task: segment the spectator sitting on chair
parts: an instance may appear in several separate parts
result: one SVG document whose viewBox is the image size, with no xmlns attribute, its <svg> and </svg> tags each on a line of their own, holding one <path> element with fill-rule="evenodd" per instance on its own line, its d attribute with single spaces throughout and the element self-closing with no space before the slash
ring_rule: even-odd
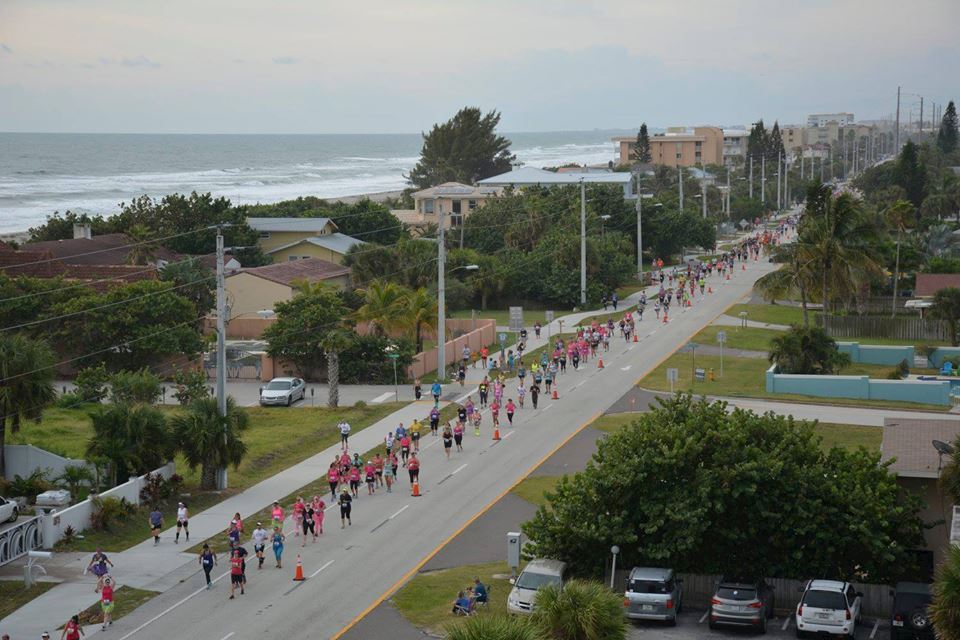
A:
<svg viewBox="0 0 960 640">
<path fill-rule="evenodd" d="M 452 613 L 459 615 L 470 615 L 472 606 L 470 600 L 465 595 L 463 591 L 460 591 L 453 605 Z"/>
<path fill-rule="evenodd" d="M 479 603 L 486 604 L 488 601 L 488 592 L 486 587 L 481 582 L 479 577 L 475 577 L 473 589 L 474 599 L 476 603 L 481 604 Z"/>
</svg>

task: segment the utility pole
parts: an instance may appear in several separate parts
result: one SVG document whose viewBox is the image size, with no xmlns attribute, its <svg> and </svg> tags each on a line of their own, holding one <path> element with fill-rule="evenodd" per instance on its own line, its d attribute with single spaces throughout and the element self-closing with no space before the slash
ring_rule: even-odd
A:
<svg viewBox="0 0 960 640">
<path fill-rule="evenodd" d="M 765 204 L 765 153 L 761 157 L 761 204 Z"/>
<path fill-rule="evenodd" d="M 895 148 L 894 153 L 897 154 L 899 153 L 900 145 L 900 101 L 901 87 L 898 85 L 897 92 L 896 121 L 895 122 Z"/>
<path fill-rule="evenodd" d="M 804 162 L 805 150 L 803 146 L 801 146 L 800 149 L 801 165 L 800 170 L 800 178 L 802 182 L 804 178 Z"/>
<path fill-rule="evenodd" d="M 702 211 L 702 215 L 705 220 L 707 217 L 707 200 L 706 177 L 706 172 L 703 163 L 701 163 L 701 189 Z"/>
<path fill-rule="evenodd" d="M 679 203 L 681 214 L 684 209 L 684 194 L 683 183 L 682 166 L 678 165 L 679 194 Z"/>
<path fill-rule="evenodd" d="M 752 200 L 754 196 L 753 187 L 753 155 L 751 155 L 749 161 L 750 159 L 749 166 L 750 164 L 749 173 L 749 196 Z"/>
<path fill-rule="evenodd" d="M 919 133 L 922 137 L 923 131 L 923 123 L 924 103 L 924 99 L 922 95 L 920 98 L 919 127 Z"/>
<path fill-rule="evenodd" d="M 724 212 L 729 219 L 730 213 L 730 177 L 731 169 L 729 164 L 727 168 L 726 185 L 727 188 L 724 200 Z"/>
<path fill-rule="evenodd" d="M 637 232 L 637 278 L 641 283 L 643 278 L 642 255 L 642 205 L 643 195 L 641 187 L 641 170 L 638 165 L 636 174 L 637 192 L 637 204 L 636 208 L 637 214 L 636 228 Z"/>
<path fill-rule="evenodd" d="M 790 201 L 790 192 L 788 187 L 789 169 L 787 162 L 785 158 L 784 166 L 785 170 L 784 177 L 784 205 L 789 209 Z"/>
<path fill-rule="evenodd" d="M 445 379 L 445 281 L 445 261 L 446 257 L 445 244 L 444 215 L 441 209 L 438 213 L 439 224 L 438 233 L 438 315 L 437 338 L 437 380 L 441 382 Z"/>
<path fill-rule="evenodd" d="M 779 149 L 778 152 L 777 183 L 777 211 L 779 212 L 782 208 L 782 193 L 781 189 L 782 163 L 782 153 Z"/>
<path fill-rule="evenodd" d="M 227 307 L 225 290 L 224 255 L 225 251 L 222 229 L 218 226 L 216 238 L 216 269 L 217 343 L 216 360 L 217 364 L 216 383 L 216 393 L 218 412 L 222 419 L 226 417 L 226 361 L 225 342 Z M 225 466 L 218 469 L 217 478 L 218 489 L 227 489 L 227 470 Z M 228 435 L 224 433 L 225 443 Z"/>
<path fill-rule="evenodd" d="M 580 286 L 580 299 L 581 305 L 585 305 L 587 300 L 586 275 L 586 210 L 585 185 L 581 177 L 580 184 L 581 206 L 581 263 Z"/>
</svg>

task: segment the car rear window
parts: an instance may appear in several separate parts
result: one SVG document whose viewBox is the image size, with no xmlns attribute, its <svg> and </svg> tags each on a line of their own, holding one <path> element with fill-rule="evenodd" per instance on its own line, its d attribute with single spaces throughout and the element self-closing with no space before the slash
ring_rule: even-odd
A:
<svg viewBox="0 0 960 640">
<path fill-rule="evenodd" d="M 842 593 L 833 591 L 826 591 L 810 590 L 805 593 L 803 600 L 803 605 L 815 608 L 839 610 L 846 610 L 846 602 Z"/>
<path fill-rule="evenodd" d="M 756 590 L 752 588 L 748 587 L 743 588 L 739 587 L 720 586 L 717 591 L 717 597 L 722 599 L 743 601 L 756 600 Z"/>
<path fill-rule="evenodd" d="M 657 594 L 669 594 L 672 590 L 672 583 L 658 581 L 644 580 L 632 580 L 629 586 L 629 590 L 634 593 Z"/>
</svg>

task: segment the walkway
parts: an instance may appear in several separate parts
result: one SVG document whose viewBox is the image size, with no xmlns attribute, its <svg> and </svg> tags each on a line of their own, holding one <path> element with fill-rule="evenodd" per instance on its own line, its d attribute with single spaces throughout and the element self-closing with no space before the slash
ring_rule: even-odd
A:
<svg viewBox="0 0 960 640">
<path fill-rule="evenodd" d="M 790 329 L 789 325 L 765 323 L 757 321 L 747 320 L 745 326 L 752 328 L 758 328 L 775 330 L 780 331 L 786 331 Z M 718 317 L 712 324 L 724 326 L 733 326 L 738 327 L 743 326 L 743 322 L 740 318 L 731 316 L 725 314 Z"/>
</svg>

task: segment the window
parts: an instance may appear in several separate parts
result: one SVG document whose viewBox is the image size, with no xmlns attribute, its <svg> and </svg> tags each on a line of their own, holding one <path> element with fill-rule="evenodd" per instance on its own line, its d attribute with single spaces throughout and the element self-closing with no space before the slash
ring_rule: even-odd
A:
<svg viewBox="0 0 960 640">
<path fill-rule="evenodd" d="M 459 214 L 451 214 L 451 226 L 458 227 L 462 225 L 463 221 L 463 216 Z"/>
<path fill-rule="evenodd" d="M 477 206 L 477 201 L 475 200 L 468 200 L 468 211 L 473 211 Z"/>
<path fill-rule="evenodd" d="M 259 233 L 259 238 L 262 239 L 269 239 L 271 236 L 271 232 L 262 231 L 260 232 Z"/>
<path fill-rule="evenodd" d="M 814 608 L 838 610 L 844 610 L 846 606 L 843 593 L 835 591 L 827 591 L 811 590 L 806 592 L 803 598 L 802 604 Z"/>
<path fill-rule="evenodd" d="M 701 148 L 702 146 L 702 142 L 700 141 L 695 141 L 695 147 L 697 148 Z"/>
<path fill-rule="evenodd" d="M 422 201 L 423 213 L 428 214 L 434 214 L 434 199 L 426 199 Z"/>
<path fill-rule="evenodd" d="M 676 154 L 676 158 L 677 160 L 681 160 L 682 156 L 682 154 L 679 150 Z"/>
</svg>

